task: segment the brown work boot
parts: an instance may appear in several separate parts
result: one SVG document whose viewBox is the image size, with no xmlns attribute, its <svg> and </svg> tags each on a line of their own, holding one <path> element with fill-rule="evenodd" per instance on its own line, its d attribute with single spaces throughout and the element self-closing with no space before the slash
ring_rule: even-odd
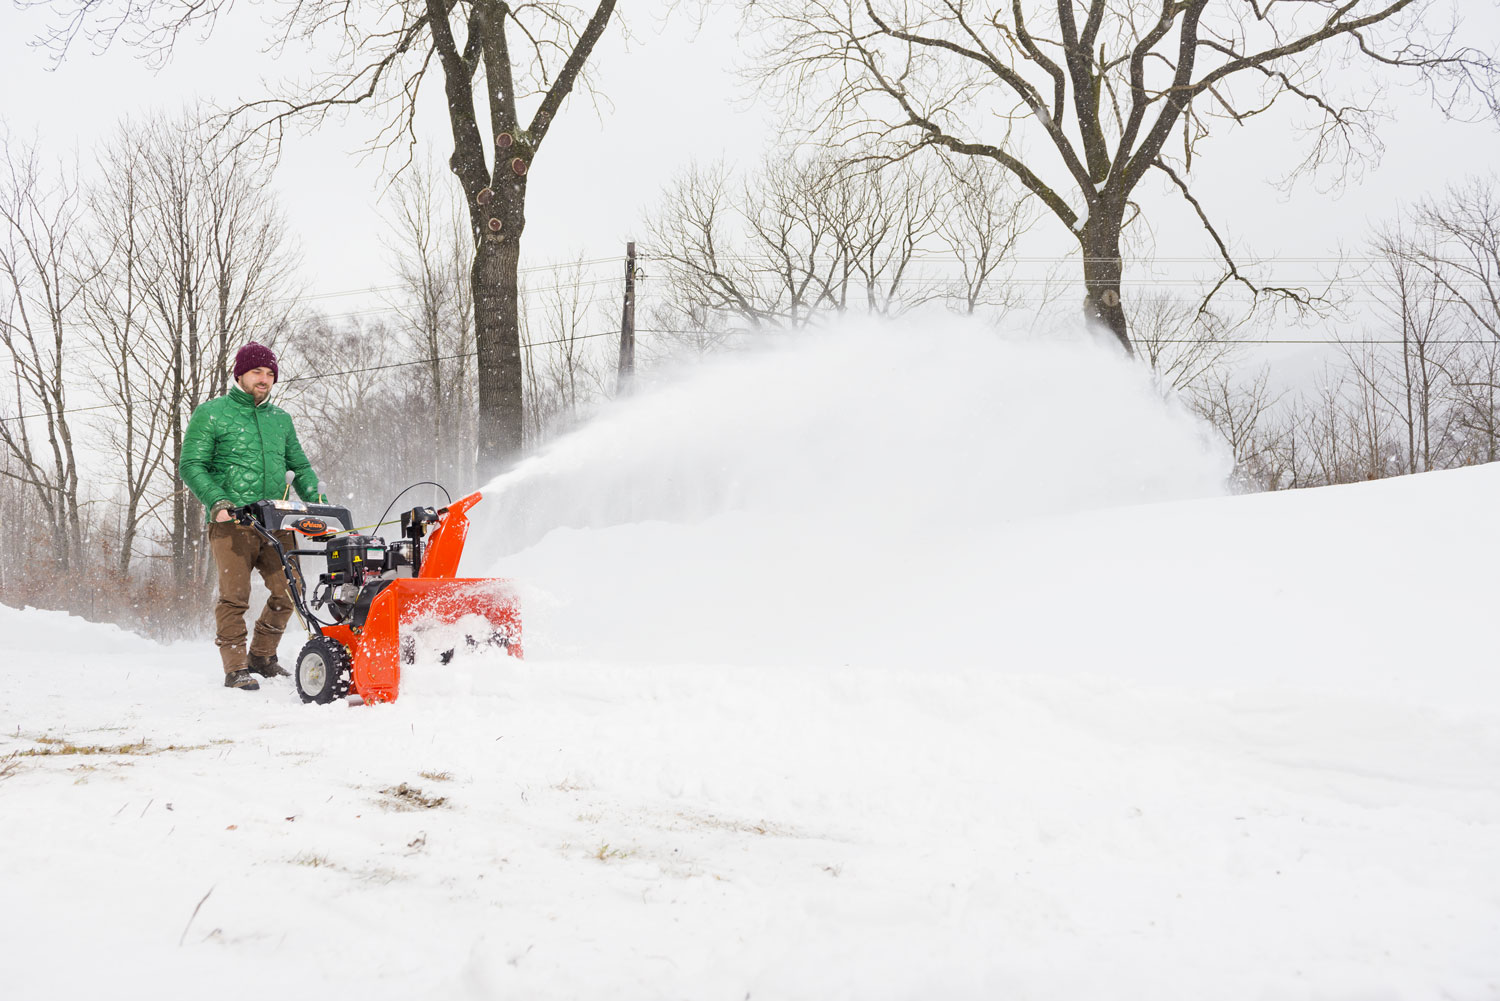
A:
<svg viewBox="0 0 1500 1001">
<path fill-rule="evenodd" d="M 259 690 L 260 685 L 251 674 L 249 670 L 243 669 L 234 671 L 226 672 L 224 686 L 228 688 L 233 688 L 251 691 Z"/>
<path fill-rule="evenodd" d="M 266 677 L 284 677 L 289 676 L 290 672 L 280 666 L 275 654 L 265 657 L 249 653 L 248 660 L 248 671 Z"/>
</svg>

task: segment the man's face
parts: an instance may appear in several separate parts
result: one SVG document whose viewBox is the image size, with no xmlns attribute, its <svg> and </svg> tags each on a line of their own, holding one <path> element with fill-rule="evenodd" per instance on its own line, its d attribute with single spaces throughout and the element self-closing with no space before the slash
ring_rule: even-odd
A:
<svg viewBox="0 0 1500 1001">
<path fill-rule="evenodd" d="M 275 381 L 275 376 L 270 368 L 263 366 L 246 371 L 238 380 L 239 387 L 251 395 L 257 405 L 265 401 L 268 396 Z"/>
</svg>

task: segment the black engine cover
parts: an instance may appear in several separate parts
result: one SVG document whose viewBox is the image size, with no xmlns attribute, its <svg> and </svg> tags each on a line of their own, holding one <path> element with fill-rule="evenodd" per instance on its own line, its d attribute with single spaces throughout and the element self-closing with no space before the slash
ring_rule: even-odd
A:
<svg viewBox="0 0 1500 1001">
<path fill-rule="evenodd" d="M 325 577 L 328 583 L 336 586 L 343 584 L 363 585 L 367 579 L 379 576 L 385 568 L 386 546 L 383 540 L 372 536 L 350 535 L 329 543 L 327 547 L 327 571 Z"/>
</svg>

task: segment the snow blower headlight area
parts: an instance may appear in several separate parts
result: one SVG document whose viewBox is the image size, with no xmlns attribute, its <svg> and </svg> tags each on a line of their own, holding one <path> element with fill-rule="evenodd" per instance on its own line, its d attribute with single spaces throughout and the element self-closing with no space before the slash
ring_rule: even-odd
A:
<svg viewBox="0 0 1500 1001">
<path fill-rule="evenodd" d="M 394 701 L 398 694 L 402 661 L 411 664 L 416 631 L 464 621 L 466 637 L 481 636 L 484 642 L 453 643 L 440 662 L 446 665 L 457 652 L 479 646 L 498 646 L 513 656 L 521 657 L 519 608 L 508 580 L 460 579 L 455 576 L 468 528 L 467 512 L 482 496 L 476 492 L 440 508 L 416 507 L 399 516 L 402 538 L 392 541 L 356 530 L 348 508 L 283 500 L 265 500 L 239 509 L 236 520 L 262 535 L 280 554 L 296 608 L 310 634 L 292 671 L 300 697 L 306 702 L 328 703 L 353 693 L 366 703 Z M 309 591 L 306 580 L 292 570 L 295 557 L 321 557 L 327 565 Z M 289 529 L 299 541 L 298 548 L 287 549 L 274 533 Z"/>
</svg>

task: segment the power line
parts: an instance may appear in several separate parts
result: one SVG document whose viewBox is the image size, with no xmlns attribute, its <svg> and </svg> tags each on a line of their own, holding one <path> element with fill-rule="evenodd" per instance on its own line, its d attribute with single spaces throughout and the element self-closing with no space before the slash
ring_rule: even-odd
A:
<svg viewBox="0 0 1500 1001">
<path fill-rule="evenodd" d="M 329 298 L 340 298 L 354 295 L 375 294 L 409 289 L 410 285 L 406 283 L 395 283 L 386 285 L 355 289 L 325 291 L 302 295 L 288 296 L 267 300 L 267 304 L 276 305 L 290 303 L 296 303 Z M 534 265 L 517 269 L 518 275 L 532 274 L 548 271 L 558 271 L 570 268 L 584 268 L 606 263 L 615 263 L 624 259 L 620 257 L 608 257 L 573 261 Z"/>
<path fill-rule="evenodd" d="M 1155 344 L 1243 345 L 1309 345 L 1342 346 L 1419 344 L 1415 339 L 1385 338 L 1222 338 L 1199 337 L 1195 338 L 1132 338 L 1132 344 L 1139 346 Z M 796 332 L 795 328 L 767 327 L 763 328 L 737 328 L 718 330 L 699 328 L 637 328 L 637 332 L 661 334 L 701 334 L 719 336 L 778 334 L 791 334 Z M 1420 343 L 1426 346 L 1488 344 L 1500 346 L 1500 337 L 1481 338 L 1458 338 L 1430 339 Z"/>
<path fill-rule="evenodd" d="M 1361 345 L 1400 345 L 1405 344 L 1420 347 L 1440 345 L 1500 344 L 1500 339 L 1490 338 L 1432 339 L 1420 342 L 1414 339 L 1380 338 L 1331 339 L 1325 338 L 1296 339 L 1284 338 L 1226 338 L 1220 339 L 1202 338 L 1134 339 L 1134 344 L 1179 344 L 1296 345 L 1356 346 Z"/>
<path fill-rule="evenodd" d="M 603 285 L 619 284 L 620 280 L 616 275 L 592 280 L 533 287 L 524 287 L 518 290 L 520 296 L 525 297 L 548 292 L 587 288 Z M 321 318 L 332 320 L 349 319 L 373 315 L 400 314 L 405 307 L 399 306 L 383 306 L 333 313 L 319 314 Z M 96 330 L 94 326 L 85 323 L 67 322 L 60 325 L 67 330 Z M 354 290 L 349 292 L 325 293 L 329 297 L 359 294 L 364 294 L 364 290 Z M 289 299 L 280 301 L 292 302 L 303 301 L 299 299 Z M 385 288 L 403 288 L 407 286 L 390 286 Z"/>
<path fill-rule="evenodd" d="M 1040 263 L 1055 264 L 1075 262 L 1102 263 L 1119 262 L 1127 266 L 1150 266 L 1156 264 L 1188 264 L 1201 263 L 1223 265 L 1225 260 L 1220 256 L 1141 257 L 1126 255 L 1116 258 L 1098 258 L 1064 254 L 1049 256 L 1006 256 L 1003 260 L 1015 263 Z M 1388 261 L 1386 257 L 1364 257 L 1292 256 L 1279 254 L 1258 258 L 1248 258 L 1241 268 L 1268 261 L 1315 264 L 1379 265 Z M 780 261 L 785 259 L 772 254 L 736 254 L 714 253 L 714 259 L 724 261 Z M 971 259 L 954 254 L 918 253 L 910 256 L 906 260 L 960 263 Z M 680 257 L 669 254 L 644 251 L 637 256 L 642 260 L 681 261 Z"/>
<path fill-rule="evenodd" d="M 1242 346 L 1390 346 L 1417 343 L 1410 339 L 1390 338 L 1201 338 L 1135 339 L 1135 345 L 1164 344 Z M 321 379 L 357 375 L 456 360 L 478 358 L 476 351 L 401 362 L 396 362 L 293 377 L 279 381 L 284 385 Z M 713 330 L 702 328 L 637 328 L 637 332 L 667 335 L 701 334 L 715 336 L 735 336 L 796 333 L 793 328 L 769 327 L 760 329 L 744 328 Z M 124 405 L 139 406 L 164 401 L 168 396 L 155 396 L 128 401 L 65 409 L 52 416 L 68 416 L 102 410 L 116 409 Z M 523 341 L 520 346 L 524 350 L 604 337 L 618 336 L 618 331 L 610 330 L 542 341 Z M 1500 344 L 1500 337 L 1431 339 L 1421 343 L 1425 346 Z M 47 417 L 46 412 L 0 418 L 0 422 L 24 421 Z"/>
<path fill-rule="evenodd" d="M 1297 278 L 1257 277 L 1255 282 L 1262 287 L 1327 287 L 1337 289 L 1352 288 L 1361 290 L 1386 289 L 1389 283 L 1379 279 L 1330 278 L 1326 277 Z M 1119 288 L 1203 288 L 1213 282 L 1209 280 L 1190 277 L 1143 277 L 1123 278 L 1115 284 Z M 925 274 L 918 272 L 904 272 L 900 284 L 922 289 L 935 287 L 961 289 L 968 287 L 964 278 Z M 1057 280 L 1046 278 L 1025 278 L 1003 277 L 984 284 L 1000 287 L 1026 286 L 1047 287 L 1072 287 L 1078 283 L 1073 280 Z M 1490 290 L 1493 284 L 1478 278 L 1446 281 L 1443 288 Z M 774 275 L 767 274 L 745 284 L 752 289 L 756 283 L 768 283 L 768 279 L 785 279 L 785 271 L 777 270 Z M 826 275 L 826 269 L 803 269 L 795 271 L 797 277 L 813 277 Z M 695 270 L 688 277 L 696 279 L 711 279 L 717 276 L 711 272 Z M 850 273 L 848 285 L 859 288 L 861 273 Z M 827 283 L 836 286 L 845 284 L 841 277 Z M 1388 300 L 1378 299 L 1362 301 L 1384 302 Z M 1448 299 L 1451 304 L 1462 300 Z"/>
</svg>

